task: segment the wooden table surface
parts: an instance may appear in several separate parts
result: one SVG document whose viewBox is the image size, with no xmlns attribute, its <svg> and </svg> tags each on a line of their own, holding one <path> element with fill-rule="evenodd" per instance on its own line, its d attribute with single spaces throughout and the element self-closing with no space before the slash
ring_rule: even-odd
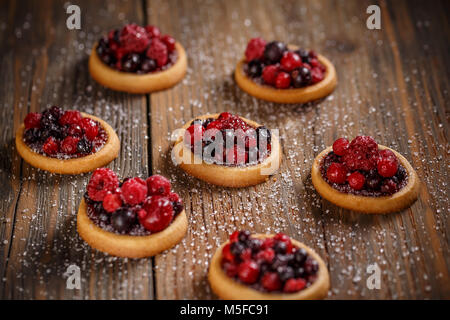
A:
<svg viewBox="0 0 450 320">
<path fill-rule="evenodd" d="M 448 194 L 450 34 L 448 17 L 449 1 L 229 1 L 76 1 L 81 8 L 82 30 L 67 30 L 64 1 L 0 1 L 0 178 L 0 299 L 214 299 L 206 278 L 209 261 L 216 248 L 233 230 L 245 228 L 257 232 L 284 232 L 314 248 L 326 261 L 331 277 L 330 299 L 450 299 Z M 115 258 L 92 249 L 79 238 L 76 229 L 76 212 L 90 175 L 66 176 L 51 174 L 33 168 L 19 157 L 14 146 L 14 133 L 28 112 L 42 110 L 51 105 L 74 108 L 100 116 L 116 129 L 122 143 L 120 156 L 109 166 L 123 177 L 159 173 L 172 178 L 174 188 L 184 199 L 189 220 L 189 233 L 179 245 L 153 258 L 135 260 Z M 283 158 L 281 170 L 266 183 L 254 187 L 235 189 L 214 187 L 188 176 L 173 165 L 170 159 L 170 133 L 196 115 L 230 111 L 280 130 Z M 396 214 L 383 215 L 365 215 L 341 209 L 322 199 L 311 185 L 310 171 L 314 156 L 340 136 L 353 137 L 360 134 L 371 135 L 380 143 L 394 148 L 406 157 L 417 171 L 422 183 L 419 199 L 412 207 Z M 173 89 L 149 95 L 131 95 L 105 89 L 90 79 L 86 62 L 92 45 L 103 33 L 129 22 L 157 25 L 180 41 L 187 48 L 189 68 L 186 78 Z M 232 77 L 234 66 L 243 53 L 248 39 L 258 36 L 297 44 L 323 53 L 335 64 L 339 79 L 338 88 L 327 99 L 307 105 L 279 105 L 258 100 L 239 90 Z M 366 7 L 375 3 L 381 7 L 381 30 L 366 29 Z M 73 263 L 81 268 L 81 289 L 67 289 L 65 271 Z M 368 265 L 377 263 L 381 270 L 381 288 L 370 290 L 366 285 Z"/>
</svg>

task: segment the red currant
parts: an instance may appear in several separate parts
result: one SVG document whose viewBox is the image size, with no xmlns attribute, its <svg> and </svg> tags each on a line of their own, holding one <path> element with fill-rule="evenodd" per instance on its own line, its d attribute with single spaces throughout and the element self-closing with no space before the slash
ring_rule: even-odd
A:
<svg viewBox="0 0 450 320">
<path fill-rule="evenodd" d="M 365 182 L 365 178 L 364 175 L 359 172 L 355 171 L 357 172 L 354 172 L 348 176 L 347 180 L 351 188 L 352 188 L 355 190 L 361 190 L 364 186 Z"/>
<path fill-rule="evenodd" d="M 291 78 L 289 74 L 285 72 L 280 72 L 277 76 L 275 83 L 276 88 L 281 89 L 285 89 L 289 87 L 291 82 Z"/>
<path fill-rule="evenodd" d="M 335 154 L 339 156 L 343 156 L 346 152 L 349 146 L 349 141 L 345 138 L 339 138 L 334 142 L 332 147 Z"/>
<path fill-rule="evenodd" d="M 332 183 L 343 184 L 346 180 L 347 170 L 344 165 L 343 165 L 339 163 L 332 163 L 327 170 L 327 176 L 328 180 Z"/>
<path fill-rule="evenodd" d="M 282 283 L 277 273 L 275 272 L 266 272 L 262 278 L 261 283 L 264 288 L 265 289 L 269 291 L 275 291 L 280 289 L 282 285 Z"/>
<path fill-rule="evenodd" d="M 260 270 L 256 262 L 252 261 L 253 260 L 249 260 L 241 263 L 238 268 L 238 273 L 239 279 L 243 282 L 247 284 L 251 284 L 255 283 L 258 279 Z"/>
<path fill-rule="evenodd" d="M 275 65 L 267 65 L 263 70 L 262 76 L 265 83 L 271 85 L 275 85 L 279 71 L 279 67 Z"/>
<path fill-rule="evenodd" d="M 302 61 L 299 55 L 295 53 L 290 51 L 286 51 L 283 55 L 282 59 L 281 60 L 281 66 L 285 71 L 289 72 L 297 68 L 301 67 L 302 63 Z"/>
</svg>

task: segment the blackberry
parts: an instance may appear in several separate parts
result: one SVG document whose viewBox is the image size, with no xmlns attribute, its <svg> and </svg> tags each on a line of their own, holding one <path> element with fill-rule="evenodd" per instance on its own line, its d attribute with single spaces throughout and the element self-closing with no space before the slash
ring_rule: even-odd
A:
<svg viewBox="0 0 450 320">
<path fill-rule="evenodd" d="M 87 154 L 91 152 L 92 148 L 92 143 L 86 139 L 84 138 L 82 138 L 77 144 L 77 152 L 83 154 Z"/>
<path fill-rule="evenodd" d="M 129 208 L 121 208 L 113 213 L 111 216 L 111 224 L 116 231 L 121 232 L 125 232 L 131 229 L 132 225 L 135 223 L 136 219 L 136 214 Z"/>
<path fill-rule="evenodd" d="M 238 239 L 239 241 L 244 243 L 248 238 L 249 240 L 249 238 L 251 234 L 248 230 L 244 230 L 246 231 L 240 231 L 239 236 L 238 234 Z"/>
<path fill-rule="evenodd" d="M 231 245 L 230 249 L 232 254 L 236 256 L 240 256 L 240 255 L 243 251 L 245 248 L 245 246 L 240 242 L 233 242 Z"/>
<path fill-rule="evenodd" d="M 277 241 L 274 246 L 273 248 L 276 253 L 282 254 L 286 253 L 287 247 L 286 243 L 281 241 Z"/>
<path fill-rule="evenodd" d="M 44 111 L 42 114 L 41 122 L 44 127 L 49 125 L 52 124 L 56 124 L 61 116 L 62 116 L 63 112 L 60 108 L 56 106 L 52 106 L 52 107 Z"/>
<path fill-rule="evenodd" d="M 139 54 L 133 53 L 128 55 L 124 58 L 122 66 L 123 66 L 123 70 L 126 72 L 133 72 L 137 70 L 141 62 L 141 59 Z"/>
<path fill-rule="evenodd" d="M 25 142 L 29 144 L 33 143 L 38 142 L 41 140 L 41 131 L 37 128 L 30 128 L 25 131 L 23 137 Z"/>
<path fill-rule="evenodd" d="M 301 265 L 306 261 L 307 256 L 307 252 L 303 248 L 299 248 L 294 254 L 294 260 L 296 264 L 300 266 Z"/>
<path fill-rule="evenodd" d="M 291 278 L 293 278 L 295 275 L 294 270 L 292 267 L 286 266 L 280 266 L 276 270 L 281 281 L 284 282 Z"/>
<path fill-rule="evenodd" d="M 262 75 L 263 65 L 259 60 L 253 60 L 248 63 L 248 75 L 253 78 L 259 77 Z"/>
</svg>

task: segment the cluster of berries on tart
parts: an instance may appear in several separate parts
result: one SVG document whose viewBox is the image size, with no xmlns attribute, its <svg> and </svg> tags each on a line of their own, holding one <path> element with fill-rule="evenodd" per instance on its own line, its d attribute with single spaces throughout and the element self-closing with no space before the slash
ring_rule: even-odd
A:
<svg viewBox="0 0 450 320">
<path fill-rule="evenodd" d="M 308 287 L 316 280 L 319 267 L 318 262 L 309 255 L 305 249 L 295 247 L 290 238 L 286 234 L 279 233 L 272 237 L 261 239 L 252 237 L 249 231 L 236 231 L 230 237 L 230 241 L 222 248 L 222 257 L 221 266 L 227 276 L 253 288 L 265 292 L 274 292 L 295 293 Z"/>
<path fill-rule="evenodd" d="M 218 164 L 235 166 L 253 164 L 263 161 L 271 153 L 271 131 L 264 126 L 260 126 L 255 128 L 238 116 L 227 112 L 222 112 L 218 118 L 194 119 L 185 132 L 184 141 L 189 147 L 194 154 L 200 154 L 204 161 Z"/>
<path fill-rule="evenodd" d="M 337 139 L 333 144 L 333 151 L 328 154 L 322 161 L 321 170 L 322 177 L 334 188 L 342 192 L 368 196 L 386 196 L 394 194 L 406 185 L 408 177 L 406 169 L 402 165 L 396 155 L 390 149 L 379 149 L 377 142 L 371 136 L 358 136 L 350 142 L 344 138 Z"/>
<path fill-rule="evenodd" d="M 176 43 L 175 39 L 169 35 L 162 35 L 159 27 L 148 25 L 144 27 L 134 24 L 129 24 L 124 26 L 121 30 L 116 29 L 109 32 L 107 36 L 100 39 L 96 48 L 96 51 L 101 60 L 107 65 L 119 71 L 133 73 L 144 74 L 164 70 L 174 64 L 178 57 L 175 45 Z"/>
<path fill-rule="evenodd" d="M 93 173 L 87 186 L 87 190 L 83 197 L 88 206 L 88 216 L 93 222 L 104 230 L 121 234 L 138 235 L 147 235 L 161 231 L 167 228 L 173 220 L 183 209 L 183 204 L 181 199 L 177 193 L 171 191 L 171 182 L 166 178 L 159 175 L 153 175 L 144 180 L 138 177 L 130 178 L 126 178 L 121 182 L 115 173 L 111 169 L 105 168 L 99 168 Z"/>
<path fill-rule="evenodd" d="M 106 142 L 108 137 L 106 132 L 102 126 L 96 121 L 88 117 L 84 117 L 79 111 L 75 110 L 64 111 L 55 105 L 41 113 L 28 113 L 24 120 L 25 130 L 23 134 L 23 141 L 34 151 L 49 157 L 64 159 L 76 158 L 88 155 L 96 152 L 102 148 Z"/>
<path fill-rule="evenodd" d="M 253 81 L 280 89 L 302 88 L 319 82 L 324 79 L 326 68 L 318 59 L 317 54 L 313 51 L 302 49 L 290 50 L 287 45 L 279 41 L 267 42 L 261 38 L 253 38 L 248 43 L 245 53 L 245 60 L 244 71 Z"/>
</svg>

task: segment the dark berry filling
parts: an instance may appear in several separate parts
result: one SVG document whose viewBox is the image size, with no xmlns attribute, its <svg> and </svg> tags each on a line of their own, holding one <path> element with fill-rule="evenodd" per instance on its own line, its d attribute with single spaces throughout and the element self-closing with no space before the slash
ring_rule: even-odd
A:
<svg viewBox="0 0 450 320">
<path fill-rule="evenodd" d="M 23 136 L 23 141 L 34 151 L 48 157 L 63 159 L 79 158 L 99 151 L 105 144 L 108 139 L 108 135 L 100 123 L 82 115 L 79 111 L 73 110 L 63 111 L 58 107 L 54 106 L 41 113 L 29 113 L 24 120 L 25 130 Z"/>
<path fill-rule="evenodd" d="M 341 192 L 364 196 L 378 197 L 391 195 L 397 192 L 407 184 L 408 180 L 407 172 L 395 155 L 392 151 L 385 149 L 381 150 L 373 138 L 368 136 L 358 136 L 350 142 L 344 138 L 340 138 L 333 143 L 333 151 L 328 154 L 321 162 L 321 174 L 324 180 L 334 188 Z"/>
<path fill-rule="evenodd" d="M 248 231 L 236 231 L 230 237 L 229 243 L 225 245 L 222 251 L 222 257 L 221 264 L 224 271 L 229 277 L 253 288 L 265 292 L 276 292 L 295 293 L 308 287 L 316 280 L 319 267 L 318 262 L 311 257 L 304 248 L 299 248 L 295 246 L 287 235 L 280 233 L 273 237 L 261 239 L 252 237 Z"/>
<path fill-rule="evenodd" d="M 119 71 L 132 73 L 143 74 L 165 70 L 174 64 L 178 58 L 178 54 L 175 48 L 175 39 L 169 35 L 161 35 L 159 28 L 152 26 L 141 27 L 135 24 L 129 24 L 124 26 L 121 30 L 116 29 L 109 32 L 107 37 L 100 38 L 96 51 L 101 60 L 107 65 Z"/>
<path fill-rule="evenodd" d="M 261 162 L 269 156 L 271 151 L 271 131 L 263 126 L 253 127 L 238 116 L 226 112 L 222 112 L 217 119 L 209 118 L 204 120 L 198 119 L 193 120 L 191 124 L 186 131 L 184 137 L 184 143 L 189 146 L 192 152 L 203 159 L 206 163 L 211 163 L 230 166 L 236 166 L 253 165 Z"/>
<path fill-rule="evenodd" d="M 284 43 L 277 41 L 267 42 L 260 38 L 252 38 L 248 44 L 245 53 L 246 60 L 244 66 L 244 72 L 258 84 L 271 86 L 280 89 L 288 89 L 305 87 L 319 82 L 324 79 L 326 68 L 319 60 L 315 52 L 302 49 L 294 50 L 290 50 Z"/>
<path fill-rule="evenodd" d="M 120 182 L 117 176 L 112 170 L 105 168 L 100 168 L 93 173 L 87 187 L 87 192 L 83 195 L 88 207 L 87 213 L 90 219 L 99 227 L 109 232 L 138 236 L 144 236 L 161 231 L 168 227 L 173 220 L 183 209 L 183 204 L 181 199 L 177 193 L 171 192 L 171 185 L 169 180 L 162 176 L 158 175 L 154 175 L 150 177 L 145 181 L 137 177 L 133 178 L 127 178 Z"/>
</svg>

